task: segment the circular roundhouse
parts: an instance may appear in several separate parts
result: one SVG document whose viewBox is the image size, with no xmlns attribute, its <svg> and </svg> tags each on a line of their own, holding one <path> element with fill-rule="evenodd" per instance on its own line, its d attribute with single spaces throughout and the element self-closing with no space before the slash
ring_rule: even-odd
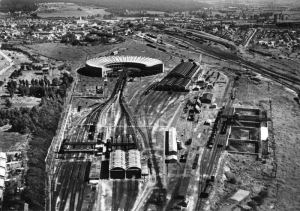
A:
<svg viewBox="0 0 300 211">
<path fill-rule="evenodd" d="M 163 62 L 157 59 L 147 57 L 131 56 L 109 56 L 107 57 L 101 57 L 93 59 L 87 61 L 84 69 L 81 73 L 88 76 L 95 77 L 102 77 L 109 76 L 119 71 L 129 71 L 130 77 L 140 77 L 158 74 L 164 72 L 164 66 Z"/>
</svg>

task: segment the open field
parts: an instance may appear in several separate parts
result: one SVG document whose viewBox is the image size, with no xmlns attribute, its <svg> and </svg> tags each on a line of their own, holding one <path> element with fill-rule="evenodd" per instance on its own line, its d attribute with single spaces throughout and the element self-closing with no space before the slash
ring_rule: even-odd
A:
<svg viewBox="0 0 300 211">
<path fill-rule="evenodd" d="M 110 14 L 110 13 L 105 11 L 105 8 L 96 7 L 88 6 L 80 6 L 76 4 L 70 3 L 66 3 L 68 4 L 48 4 L 49 6 L 49 10 L 54 10 L 52 11 L 42 11 L 38 12 L 38 16 L 43 17 L 41 18 L 58 17 L 75 17 L 96 15 L 100 14 L 101 16 Z"/>
<path fill-rule="evenodd" d="M 0 150 L 1 152 L 12 151 L 18 151 L 18 150 L 22 151 L 26 149 L 27 148 L 28 140 L 28 135 L 22 135 L 18 133 L 9 131 L 11 126 L 7 125 L 0 127 Z"/>
</svg>

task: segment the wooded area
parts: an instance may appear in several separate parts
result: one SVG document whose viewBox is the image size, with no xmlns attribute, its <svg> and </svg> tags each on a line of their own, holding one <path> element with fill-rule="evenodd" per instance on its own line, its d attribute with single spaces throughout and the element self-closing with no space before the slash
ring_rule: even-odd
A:
<svg viewBox="0 0 300 211">
<path fill-rule="evenodd" d="M 30 210 L 44 210 L 45 196 L 45 159 L 48 149 L 55 134 L 63 107 L 64 100 L 67 89 L 73 81 L 73 79 L 70 75 L 64 74 L 62 78 L 53 80 L 51 85 L 56 85 L 57 87 L 50 87 L 41 81 L 31 81 L 32 86 L 30 88 L 35 87 L 27 92 L 30 93 L 33 91 L 33 95 L 36 95 L 34 90 L 40 89 L 44 93 L 40 105 L 29 108 L 22 108 L 0 109 L 0 127 L 7 123 L 12 125 L 11 131 L 18 132 L 24 134 L 31 134 L 31 138 L 29 142 L 28 158 L 28 170 L 25 177 L 26 183 L 25 189 L 22 195 L 22 199 L 29 204 Z M 26 85 L 21 82 L 23 87 L 29 89 Z"/>
</svg>

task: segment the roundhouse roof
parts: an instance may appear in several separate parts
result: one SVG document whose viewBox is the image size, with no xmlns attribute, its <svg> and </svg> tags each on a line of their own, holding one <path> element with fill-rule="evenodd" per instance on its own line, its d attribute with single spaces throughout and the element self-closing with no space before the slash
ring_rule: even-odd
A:
<svg viewBox="0 0 300 211">
<path fill-rule="evenodd" d="M 104 67 L 107 65 L 117 63 L 115 64 L 129 63 L 133 63 L 142 64 L 148 67 L 154 66 L 155 65 L 162 64 L 162 61 L 161 61 L 157 59 L 147 57 L 135 56 L 109 56 L 107 57 L 101 57 L 92 59 L 87 61 L 86 64 L 87 65 L 93 67 Z"/>
</svg>

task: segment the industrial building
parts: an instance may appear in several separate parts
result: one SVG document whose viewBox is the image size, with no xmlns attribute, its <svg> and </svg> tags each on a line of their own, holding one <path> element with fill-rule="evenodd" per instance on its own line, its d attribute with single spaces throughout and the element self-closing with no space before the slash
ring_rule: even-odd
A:
<svg viewBox="0 0 300 211">
<path fill-rule="evenodd" d="M 84 70 L 81 70 L 81 74 L 93 77 L 104 77 L 109 75 L 122 69 L 129 70 L 132 77 L 140 77 L 144 76 L 153 75 L 164 72 L 164 66 L 163 62 L 157 59 L 147 57 L 131 56 L 110 56 L 106 57 L 101 57 L 93 59 L 87 61 Z"/>
<path fill-rule="evenodd" d="M 134 178 L 137 179 L 141 178 L 142 170 L 140 153 L 138 150 L 132 149 L 126 152 L 118 149 L 110 153 L 109 167 L 110 177 L 112 179 L 123 179 L 127 178 L 130 179 Z"/>
<path fill-rule="evenodd" d="M 177 146 L 177 142 L 176 138 L 177 136 L 177 132 L 175 127 L 171 127 L 169 130 L 165 131 L 165 155 L 177 155 L 177 150 L 178 152 Z"/>
<path fill-rule="evenodd" d="M 192 62 L 182 62 L 173 69 L 164 79 L 159 82 L 155 89 L 155 90 L 160 91 L 168 91 L 181 92 L 185 92 L 189 91 L 189 87 L 193 78 L 198 74 L 199 74 L 200 69 L 200 65 L 196 63 Z"/>
</svg>

